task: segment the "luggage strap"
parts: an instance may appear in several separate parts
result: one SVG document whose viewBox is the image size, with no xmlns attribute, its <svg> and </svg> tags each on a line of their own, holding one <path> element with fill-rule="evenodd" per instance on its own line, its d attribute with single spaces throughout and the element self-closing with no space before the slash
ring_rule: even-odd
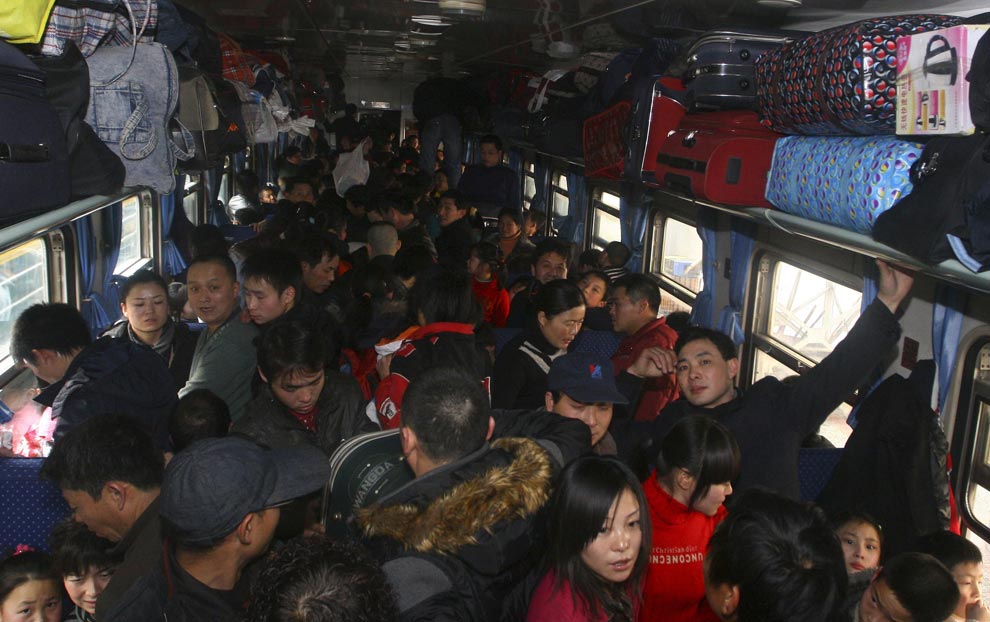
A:
<svg viewBox="0 0 990 622">
<path fill-rule="evenodd" d="M 705 173 L 707 168 L 707 161 L 699 161 L 687 158 L 672 156 L 660 153 L 657 157 L 657 163 L 666 165 L 678 169 L 690 171 L 690 172 Z"/>
</svg>

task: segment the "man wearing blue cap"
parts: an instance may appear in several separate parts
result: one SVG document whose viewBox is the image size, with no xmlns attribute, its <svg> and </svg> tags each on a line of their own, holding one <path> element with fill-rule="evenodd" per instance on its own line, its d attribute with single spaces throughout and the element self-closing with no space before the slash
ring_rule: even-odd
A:
<svg viewBox="0 0 990 622">
<path fill-rule="evenodd" d="M 244 568 L 267 551 L 280 516 L 280 506 L 323 487 L 329 476 L 329 465 L 324 454 L 314 447 L 300 446 L 282 450 L 266 450 L 245 439 L 228 437 L 199 441 L 175 456 L 166 469 L 160 497 L 160 512 L 165 539 L 162 562 L 152 573 L 136 582 L 108 613 L 105 621 L 189 620 L 233 621 L 239 619 L 248 595 L 242 577 Z"/>
<path fill-rule="evenodd" d="M 616 387 L 614 369 L 610 359 L 590 353 L 575 352 L 556 358 L 552 364 L 547 377 L 549 390 L 545 396 L 547 410 L 563 416 L 583 421 L 589 427 L 591 434 L 592 451 L 599 455 L 617 455 L 617 445 L 609 431 L 614 404 L 627 404 L 627 399 Z"/>
</svg>

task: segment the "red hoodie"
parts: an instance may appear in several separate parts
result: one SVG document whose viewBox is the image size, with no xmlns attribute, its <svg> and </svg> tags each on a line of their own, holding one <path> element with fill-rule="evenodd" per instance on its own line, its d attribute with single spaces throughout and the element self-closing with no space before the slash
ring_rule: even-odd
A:
<svg viewBox="0 0 990 622">
<path fill-rule="evenodd" d="M 665 318 L 661 318 L 645 325 L 635 333 L 623 339 L 611 359 L 617 375 L 631 366 L 643 350 L 654 347 L 672 350 L 678 338 L 677 333 L 666 324 Z M 679 393 L 675 374 L 670 374 L 662 377 L 648 379 L 644 384 L 640 399 L 634 417 L 636 421 L 653 421 L 668 403 L 677 399 Z"/>
<path fill-rule="evenodd" d="M 644 485 L 652 526 L 652 544 L 643 597 L 644 603 L 636 622 L 717 622 L 718 618 L 706 602 L 703 571 L 704 554 L 709 540 L 716 527 L 728 514 L 722 505 L 717 514 L 711 517 L 685 506 L 662 489 L 655 476 L 651 476 Z"/>
<path fill-rule="evenodd" d="M 473 277 L 472 282 L 473 293 L 478 300 L 483 310 L 484 320 L 496 328 L 504 327 L 508 318 L 510 306 L 510 299 L 507 291 L 499 284 L 498 279 L 494 278 L 487 282 L 483 282 Z"/>
</svg>

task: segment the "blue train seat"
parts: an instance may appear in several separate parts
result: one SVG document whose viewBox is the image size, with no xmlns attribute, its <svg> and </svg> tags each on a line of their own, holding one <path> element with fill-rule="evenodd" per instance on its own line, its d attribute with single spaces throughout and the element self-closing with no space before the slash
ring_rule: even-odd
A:
<svg viewBox="0 0 990 622">
<path fill-rule="evenodd" d="M 607 358 L 611 358 L 617 349 L 622 339 L 622 335 L 611 331 L 584 329 L 577 335 L 570 351 L 590 353 L 598 355 Z"/>
<path fill-rule="evenodd" d="M 802 501 L 815 501 L 831 478 L 834 470 L 842 456 L 843 448 L 801 448 L 799 452 L 799 464 L 800 497 Z"/>
<path fill-rule="evenodd" d="M 44 458 L 0 458 L 0 551 L 7 552 L 20 543 L 41 550 L 49 550 L 48 539 L 54 525 L 69 515 L 70 511 L 59 490 L 54 484 L 40 478 L 39 474 Z"/>
</svg>

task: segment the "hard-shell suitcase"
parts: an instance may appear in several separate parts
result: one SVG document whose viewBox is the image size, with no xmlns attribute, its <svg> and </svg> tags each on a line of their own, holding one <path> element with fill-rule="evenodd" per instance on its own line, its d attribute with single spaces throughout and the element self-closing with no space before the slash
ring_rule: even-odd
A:
<svg viewBox="0 0 990 622">
<path fill-rule="evenodd" d="M 583 127 L 583 146 L 585 173 L 587 177 L 618 179 L 623 171 L 623 158 L 625 154 L 625 137 L 629 120 L 630 102 L 619 102 L 604 111 L 585 120 Z"/>
<path fill-rule="evenodd" d="M 912 191 L 911 168 L 921 155 L 923 145 L 886 136 L 856 137 L 815 137 L 791 136 L 780 139 L 776 144 L 766 194 L 767 200 L 780 210 L 861 233 L 870 233 L 877 217 Z"/>
<path fill-rule="evenodd" d="M 685 116 L 679 126 L 663 143 L 657 157 L 656 178 L 663 186 L 696 198 L 729 205 L 771 207 L 765 197 L 766 182 L 775 144 L 780 135 L 763 128 L 756 113 L 751 111 L 718 111 Z"/>
<path fill-rule="evenodd" d="M 656 165 L 656 158 L 661 145 L 669 133 L 677 127 L 686 112 L 682 99 L 684 95 L 683 86 L 680 79 L 654 76 L 640 81 L 635 86 L 632 103 L 624 159 L 624 178 L 654 186 L 658 185 L 654 170 Z"/>
<path fill-rule="evenodd" d="M 963 18 L 941 15 L 901 15 L 875 18 L 826 30 L 792 42 L 759 58 L 756 64 L 758 109 L 768 127 L 783 133 L 817 135 L 860 135 L 893 134 L 895 130 L 896 86 L 896 37 L 954 26 Z"/>
<path fill-rule="evenodd" d="M 405 460 L 402 450 L 399 430 L 395 429 L 358 435 L 345 441 L 335 450 L 330 458 L 331 473 L 324 494 L 322 516 L 327 535 L 334 537 L 345 536 L 348 531 L 347 523 L 357 509 L 367 506 L 401 487 L 413 479 L 414 475 Z"/>
<path fill-rule="evenodd" d="M 70 197 L 70 186 L 68 152 L 63 127 L 56 111 L 46 98 L 45 74 L 20 51 L 13 46 L 0 41 L 0 114 L 4 121 L 0 123 L 0 187 L 3 191 L 4 206 L 0 214 L 0 224 L 13 222 L 67 203 Z"/>
<path fill-rule="evenodd" d="M 781 45 L 801 34 L 787 31 L 711 31 L 698 38 L 688 49 L 683 79 L 687 89 L 687 103 L 690 110 L 715 110 L 756 109 L 756 95 L 755 62 L 762 54 L 779 49 Z"/>
</svg>

